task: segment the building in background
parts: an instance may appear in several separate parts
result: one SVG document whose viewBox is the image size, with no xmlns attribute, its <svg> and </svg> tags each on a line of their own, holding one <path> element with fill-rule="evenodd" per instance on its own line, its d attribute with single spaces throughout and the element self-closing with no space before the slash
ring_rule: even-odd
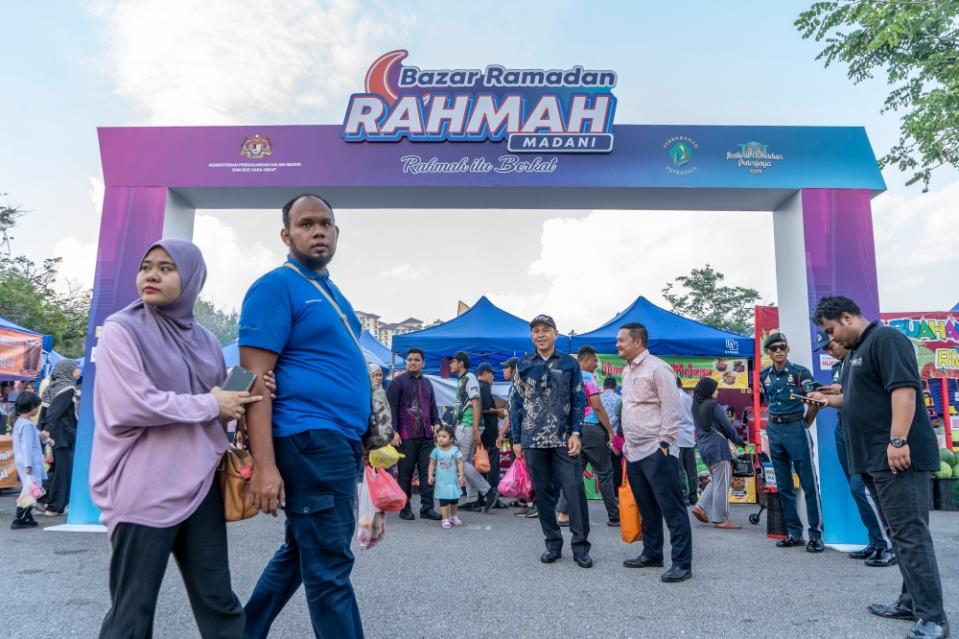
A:
<svg viewBox="0 0 959 639">
<path fill-rule="evenodd" d="M 371 334 L 388 347 L 391 347 L 392 339 L 395 335 L 400 335 L 423 329 L 424 327 L 424 321 L 411 317 L 397 323 L 389 323 L 383 322 L 381 316 L 372 313 L 368 313 L 361 311 L 356 311 L 356 315 L 361 324 L 363 330 L 368 330 Z"/>
</svg>

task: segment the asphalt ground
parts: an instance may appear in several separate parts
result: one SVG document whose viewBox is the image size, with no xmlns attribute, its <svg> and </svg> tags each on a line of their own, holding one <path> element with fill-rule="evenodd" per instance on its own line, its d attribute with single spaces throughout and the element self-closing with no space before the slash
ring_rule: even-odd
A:
<svg viewBox="0 0 959 639">
<path fill-rule="evenodd" d="M 911 624 L 872 617 L 864 608 L 869 602 L 895 600 L 901 583 L 898 568 L 871 568 L 832 550 L 814 556 L 801 548 L 777 549 L 765 533 L 765 519 L 756 527 L 745 522 L 754 506 L 732 506 L 733 518 L 745 527 L 740 531 L 719 530 L 693 521 L 694 557 L 692 581 L 666 585 L 659 580 L 662 569 L 625 569 L 620 562 L 639 553 L 641 544 L 624 545 L 617 529 L 607 527 L 601 502 L 590 502 L 594 569 L 577 568 L 567 545 L 562 560 L 546 566 L 537 559 L 545 547 L 538 521 L 513 517 L 514 509 L 462 514 L 463 528 L 445 530 L 433 521 L 405 522 L 390 514 L 384 541 L 370 550 L 357 549 L 353 580 L 368 637 L 511 637 L 616 638 L 714 637 L 777 638 L 831 637 L 875 639 L 904 636 Z M 105 534 L 10 530 L 16 496 L 8 491 L 0 495 L 0 557 L 4 595 L 0 599 L 0 632 L 10 638 L 95 637 L 109 604 L 108 581 L 109 544 Z M 282 540 L 282 518 L 260 517 L 229 525 L 231 565 L 234 587 L 242 602 L 249 597 L 258 575 Z M 947 615 L 959 622 L 959 512 L 931 512 L 933 534 L 943 580 Z M 198 636 L 178 570 L 172 560 L 158 600 L 155 637 L 182 639 Z M 276 621 L 271 637 L 309 637 L 311 628 L 302 588 Z M 63 523 L 62 518 L 40 518 L 42 527 Z"/>
</svg>

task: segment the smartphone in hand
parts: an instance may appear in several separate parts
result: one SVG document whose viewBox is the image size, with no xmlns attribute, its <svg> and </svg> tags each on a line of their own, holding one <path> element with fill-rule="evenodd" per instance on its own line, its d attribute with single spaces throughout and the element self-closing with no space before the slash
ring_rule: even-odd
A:
<svg viewBox="0 0 959 639">
<path fill-rule="evenodd" d="M 227 378 L 221 387 L 223 391 L 244 392 L 249 392 L 251 389 L 257 377 L 255 373 L 238 365 L 232 368 Z"/>
<path fill-rule="evenodd" d="M 797 394 L 792 394 L 790 399 L 797 399 L 807 404 L 822 407 L 828 406 L 825 401 L 812 398 L 805 395 Z"/>
</svg>

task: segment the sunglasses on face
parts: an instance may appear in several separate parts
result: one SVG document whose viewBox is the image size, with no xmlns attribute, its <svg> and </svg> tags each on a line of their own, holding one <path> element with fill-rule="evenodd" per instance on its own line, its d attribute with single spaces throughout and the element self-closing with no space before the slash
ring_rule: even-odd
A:
<svg viewBox="0 0 959 639">
<path fill-rule="evenodd" d="M 770 346 L 767 350 L 771 352 L 783 352 L 787 350 L 788 346 L 780 344 Z"/>
</svg>

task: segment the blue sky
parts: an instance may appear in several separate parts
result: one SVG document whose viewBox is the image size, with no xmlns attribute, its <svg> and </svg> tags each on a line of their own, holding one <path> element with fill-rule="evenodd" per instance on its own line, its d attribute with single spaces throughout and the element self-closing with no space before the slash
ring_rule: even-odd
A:
<svg viewBox="0 0 959 639">
<path fill-rule="evenodd" d="M 7 152 L 0 154 L 0 191 L 31 212 L 16 229 L 15 249 L 39 260 L 56 254 L 65 258 L 64 276 L 81 283 L 91 282 L 98 223 L 99 157 L 95 129 L 97 125 L 339 123 L 349 94 L 361 89 L 363 72 L 379 53 L 396 48 L 410 49 L 410 63 L 423 67 L 481 67 L 494 62 L 521 68 L 583 66 L 615 69 L 619 74 L 617 122 L 652 124 L 804 124 L 865 126 L 878 156 L 898 138 L 898 118 L 878 113 L 887 88 L 882 78 L 853 86 L 841 65 L 826 69 L 815 58 L 820 45 L 802 40 L 791 23 L 808 2 L 445 3 L 441 2 L 374 3 L 236 0 L 123 2 L 102 0 L 77 3 L 5 3 L 0 10 L 9 57 L 0 68 L 0 118 L 5 124 Z M 359 306 L 390 319 L 450 317 L 458 298 L 470 302 L 484 292 L 519 315 L 550 309 L 580 331 L 600 323 L 641 293 L 656 299 L 664 283 L 710 260 L 736 284 L 753 286 L 775 301 L 769 215 L 643 213 L 645 233 L 635 232 L 634 213 L 502 212 L 395 213 L 360 211 L 340 220 L 345 234 L 334 272 Z M 959 267 L 959 255 L 944 238 L 956 219 L 959 185 L 955 171 L 938 174 L 929 195 L 904 186 L 904 176 L 888 169 L 884 174 L 890 190 L 874 202 L 882 303 L 889 310 L 949 309 L 959 298 L 959 283 L 939 275 Z M 248 282 L 283 255 L 278 241 L 260 239 L 275 234 L 276 220 L 269 212 L 200 212 L 196 238 L 212 263 L 207 295 L 223 306 L 236 306 Z M 604 255 L 633 250 L 654 238 L 667 249 L 694 240 L 691 224 L 720 239 L 721 250 L 702 249 L 699 264 L 652 258 L 657 263 L 624 267 L 621 279 L 600 287 L 593 305 L 577 298 L 597 278 L 568 253 L 583 255 L 582 242 L 606 245 Z M 450 275 L 448 251 L 412 247 L 425 230 L 435 247 L 447 247 L 464 229 L 498 251 L 465 256 L 477 269 L 467 278 Z M 254 258 L 239 276 L 229 263 L 239 247 Z M 417 294 L 427 284 L 431 295 Z"/>
</svg>

